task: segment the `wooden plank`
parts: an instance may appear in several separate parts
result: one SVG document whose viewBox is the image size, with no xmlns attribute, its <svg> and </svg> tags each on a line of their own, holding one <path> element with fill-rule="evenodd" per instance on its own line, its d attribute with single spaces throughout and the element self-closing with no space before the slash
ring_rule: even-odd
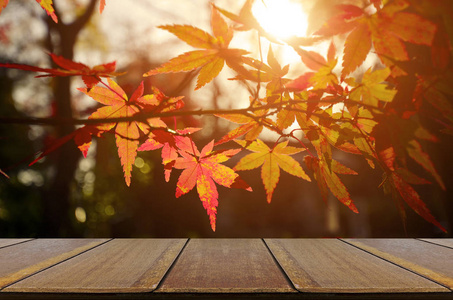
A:
<svg viewBox="0 0 453 300">
<path fill-rule="evenodd" d="M 22 243 L 28 241 L 32 240 L 30 239 L 9 239 L 3 238 L 1 239 L 0 240 L 0 248 L 6 247 L 9 246 L 16 244 Z"/>
<path fill-rule="evenodd" d="M 437 238 L 429 238 L 427 239 L 420 239 L 420 240 L 436 244 L 443 246 L 448 247 L 453 249 L 453 239 Z"/>
<path fill-rule="evenodd" d="M 61 262 L 78 254 L 94 247 L 106 241 L 105 239 L 38 239 L 23 243 L 17 244 L 0 249 L 0 289 L 8 285 L 33 274 Z"/>
<path fill-rule="evenodd" d="M 186 239 L 115 239 L 92 250 L 19 282 L 4 289 L 5 292 L 73 293 L 125 293 L 148 292 L 155 289 L 177 256 L 184 246 Z"/>
<path fill-rule="evenodd" d="M 287 293 L 296 292 L 290 285 L 275 262 L 261 239 L 191 239 L 182 253 L 156 292 L 179 293 L 277 293 Z"/>
<path fill-rule="evenodd" d="M 452 289 L 453 289 L 453 249 L 413 239 L 347 239 L 346 241 L 364 250 L 394 263 L 407 269 L 431 279 Z"/>
<path fill-rule="evenodd" d="M 428 292 L 449 292 L 447 289 L 411 272 L 410 272 L 336 239 L 264 239 L 271 251 L 296 288 L 301 292 L 322 293 L 396 293 L 409 292 L 413 293 Z"/>
</svg>

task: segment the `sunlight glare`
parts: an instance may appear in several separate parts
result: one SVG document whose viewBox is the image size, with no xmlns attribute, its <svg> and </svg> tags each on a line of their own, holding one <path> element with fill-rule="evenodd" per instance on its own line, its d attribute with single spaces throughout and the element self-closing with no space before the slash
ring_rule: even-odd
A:
<svg viewBox="0 0 453 300">
<path fill-rule="evenodd" d="M 305 36 L 308 25 L 308 17 L 300 3 L 289 0 L 256 0 L 252 8 L 252 13 L 265 31 L 280 39 L 286 39 L 293 36 Z"/>
</svg>

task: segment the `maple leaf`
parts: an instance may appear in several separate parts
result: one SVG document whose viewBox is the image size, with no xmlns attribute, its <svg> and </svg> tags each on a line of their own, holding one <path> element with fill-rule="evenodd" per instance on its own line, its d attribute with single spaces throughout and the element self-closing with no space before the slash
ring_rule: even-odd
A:
<svg viewBox="0 0 453 300">
<path fill-rule="evenodd" d="M 379 101 L 391 102 L 395 96 L 397 92 L 396 90 L 389 89 L 387 84 L 383 83 L 388 77 L 391 73 L 390 68 L 384 68 L 384 69 L 372 71 L 368 69 L 363 76 L 361 84 L 352 83 L 355 87 L 351 90 L 350 95 L 350 99 L 356 101 L 362 102 L 367 105 L 378 107 Z"/>
<path fill-rule="evenodd" d="M 270 67 L 266 72 L 271 79 L 270 80 L 266 87 L 266 95 L 269 97 L 275 94 L 280 94 L 284 88 L 285 84 L 291 80 L 282 77 L 289 72 L 289 65 L 287 65 L 282 68 L 276 58 L 270 44 L 267 57 L 267 61 Z"/>
<path fill-rule="evenodd" d="M 258 139 L 256 141 L 249 143 L 247 141 L 235 140 L 238 144 L 254 153 L 249 154 L 245 156 L 238 162 L 234 168 L 237 171 L 254 169 L 262 166 L 261 171 L 261 176 L 267 195 L 267 202 L 271 203 L 272 196 L 280 177 L 280 168 L 290 174 L 311 182 L 311 180 L 296 160 L 290 156 L 305 150 L 299 148 L 288 146 L 288 141 L 285 141 L 276 145 L 272 148 L 269 148 L 265 143 Z"/>
<path fill-rule="evenodd" d="M 279 129 L 285 129 L 292 125 L 294 122 L 297 112 L 295 112 L 291 106 L 288 106 L 281 110 L 277 113 L 277 119 L 276 123 Z"/>
<path fill-rule="evenodd" d="M 315 90 L 318 90 L 325 89 L 329 86 L 334 86 L 338 84 L 338 80 L 337 75 L 333 73 L 333 70 L 337 64 L 337 59 L 333 59 L 331 60 L 329 59 L 326 64 L 326 65 L 320 67 L 315 74 L 308 79 L 311 84 Z"/>
<path fill-rule="evenodd" d="M 436 170 L 429 156 L 426 152 L 424 152 L 419 142 L 415 140 L 411 140 L 409 143 L 408 147 L 406 147 L 406 149 L 410 157 L 416 161 L 419 164 L 427 171 L 433 176 L 439 185 L 443 190 L 446 190 L 446 188 L 441 177 Z"/>
<path fill-rule="evenodd" d="M 198 194 L 209 217 L 212 230 L 216 231 L 216 217 L 218 202 L 218 192 L 215 183 L 228 187 L 236 187 L 235 184 L 241 181 L 240 187 L 250 191 L 252 189 L 240 179 L 239 175 L 230 168 L 221 164 L 242 150 L 236 149 L 217 151 L 213 151 L 214 141 L 209 142 L 200 153 L 196 146 L 189 137 L 178 137 L 176 141 L 182 157 L 177 158 L 174 165 L 175 169 L 184 169 L 178 179 L 176 193 L 177 198 L 187 193 L 196 186 Z"/>
<path fill-rule="evenodd" d="M 413 210 L 427 221 L 435 225 L 444 232 L 446 232 L 446 230 L 434 217 L 421 199 L 419 195 L 400 175 L 395 172 L 391 172 L 390 174 L 387 174 L 386 179 L 388 181 L 387 186 L 390 184 L 390 188 L 393 192 L 394 197 L 399 197 L 405 201 Z M 404 207 L 400 204 L 400 210 L 405 217 Z"/>
<path fill-rule="evenodd" d="M 265 124 L 272 126 L 276 126 L 276 124 L 270 119 L 266 117 L 269 109 L 260 109 L 252 111 L 254 113 L 242 114 L 215 114 L 216 116 L 238 124 L 242 124 L 242 125 L 232 130 L 214 144 L 217 145 L 230 141 L 244 135 L 247 141 L 252 141 L 256 139 L 262 131 Z M 249 99 L 252 107 L 257 108 L 263 105 L 259 101 L 255 101 L 251 96 Z"/>
<path fill-rule="evenodd" d="M 354 5 L 336 5 L 335 9 L 338 13 L 330 18 L 321 28 L 314 33 L 315 35 L 319 35 L 328 37 L 345 33 L 351 31 L 354 27 L 356 25 L 353 19 L 361 16 L 365 13 L 361 8 Z"/>
<path fill-rule="evenodd" d="M 200 68 L 199 73 L 195 90 L 200 88 L 211 81 L 218 75 L 223 68 L 225 63 L 231 68 L 238 70 L 243 71 L 242 62 L 242 56 L 249 52 L 241 49 L 228 49 L 228 46 L 233 36 L 233 33 L 216 9 L 212 6 L 211 25 L 214 36 L 198 28 L 188 25 L 171 25 L 159 26 L 159 28 L 166 30 L 177 36 L 177 37 L 191 46 L 204 49 L 187 52 L 174 58 L 160 66 L 145 73 L 145 77 L 163 73 L 189 71 Z"/>
<path fill-rule="evenodd" d="M 238 15 L 225 10 L 214 5 L 212 6 L 214 7 L 225 16 L 238 24 L 234 29 L 240 31 L 247 31 L 253 29 L 257 30 L 261 36 L 266 37 L 270 41 L 274 43 L 280 44 L 277 39 L 263 29 L 252 13 L 252 7 L 255 0 L 246 0 Z"/>
<path fill-rule="evenodd" d="M 309 156 L 305 156 L 304 160 L 308 168 L 313 171 L 314 175 L 321 193 L 323 200 L 327 201 L 328 193 L 329 189 L 335 197 L 341 202 L 345 205 L 349 207 L 353 212 L 358 213 L 358 211 L 351 198 L 349 193 L 344 185 L 336 174 L 336 173 L 343 174 L 350 174 L 354 175 L 358 173 L 342 165 L 338 162 L 334 160 L 331 161 L 330 166 L 325 162 L 325 160 L 314 157 Z"/>
<path fill-rule="evenodd" d="M 353 212 L 358 213 L 357 209 L 353 202 L 347 189 L 340 179 L 335 173 L 357 175 L 357 173 L 332 158 L 332 150 L 327 138 L 322 134 L 320 134 L 316 131 L 309 131 L 306 135 L 309 140 L 311 141 L 317 152 L 318 157 L 306 156 L 304 160 L 308 168 L 313 171 L 317 183 L 324 201 L 327 201 L 329 189 L 335 197 L 342 203 L 350 208 Z"/>
<path fill-rule="evenodd" d="M 99 102 L 106 105 L 98 109 L 97 111 L 90 115 L 89 119 L 102 119 L 131 117 L 145 111 L 150 111 L 154 109 L 160 104 L 154 95 L 143 95 L 144 87 L 142 82 L 129 100 L 123 89 L 115 82 L 108 78 L 108 88 L 104 87 L 96 86 L 89 90 L 84 88 L 79 88 L 79 90 Z M 166 127 L 166 124 L 158 118 L 149 118 L 146 124 L 141 122 L 135 121 L 111 123 L 107 122 L 97 125 L 96 128 L 102 131 L 109 131 L 115 127 L 116 144 L 118 148 L 118 154 L 120 158 L 124 173 L 125 181 L 128 186 L 130 185 L 132 166 L 135 160 L 139 143 L 140 131 L 147 134 L 151 128 Z"/>
<path fill-rule="evenodd" d="M 36 0 L 46 12 L 53 20 L 56 23 L 58 23 L 58 19 L 55 13 L 53 6 L 52 0 Z"/>
<path fill-rule="evenodd" d="M 369 29 L 367 24 L 361 24 L 354 29 L 347 37 L 345 43 L 343 60 L 341 77 L 343 78 L 354 70 L 363 63 L 370 50 L 372 45 L 371 38 L 371 33 Z"/>
<path fill-rule="evenodd" d="M 84 126 L 79 128 L 72 132 L 60 138 L 54 140 L 42 150 L 39 153 L 36 158 L 28 165 L 31 166 L 43 158 L 56 150 L 62 146 L 69 141 L 73 139 L 76 144 L 81 152 L 86 158 L 91 143 L 91 139 L 92 135 L 99 135 L 99 130 L 93 126 Z"/>
<path fill-rule="evenodd" d="M 317 52 L 309 51 L 299 48 L 294 48 L 301 57 L 302 60 L 307 67 L 317 72 L 307 72 L 295 79 L 287 83 L 285 87 L 291 91 L 300 91 L 305 90 L 312 86 L 315 89 L 324 89 L 330 85 L 338 85 L 338 80 L 337 75 L 333 74 L 333 70 L 337 64 L 337 60 L 335 56 L 335 46 L 332 41 L 328 49 L 327 60 Z"/>
<path fill-rule="evenodd" d="M 313 85 L 311 78 L 316 74 L 313 72 L 306 72 L 295 79 L 287 83 L 285 86 L 288 90 L 293 91 L 302 91 L 307 89 Z"/>
<path fill-rule="evenodd" d="M 8 5 L 9 1 L 10 0 L 0 0 L 0 14 L 2 10 Z"/>
<path fill-rule="evenodd" d="M 101 15 L 102 13 L 105 8 L 106 4 L 106 0 L 100 0 L 99 7 Z"/>
<path fill-rule="evenodd" d="M 177 140 L 177 136 L 181 135 L 185 136 L 186 135 L 191 134 L 201 129 L 199 128 L 186 128 L 182 130 L 177 130 L 174 132 L 170 131 L 170 129 L 164 130 L 153 130 L 148 134 L 148 138 L 138 149 L 138 151 L 147 151 L 154 150 L 162 148 L 161 156 L 164 167 L 165 180 L 168 182 L 170 178 L 171 172 L 175 162 L 178 157 L 178 149 L 180 149 L 176 146 Z"/>
<path fill-rule="evenodd" d="M 406 73 L 399 68 L 390 60 L 386 57 L 391 57 L 396 60 L 404 61 L 409 60 L 406 47 L 403 42 L 407 42 L 415 44 L 431 46 L 436 32 L 436 25 L 430 21 L 416 14 L 402 11 L 404 9 L 410 5 L 406 1 L 397 1 L 386 5 L 369 19 L 368 23 L 372 33 L 373 44 L 377 54 L 386 65 L 393 68 L 393 75 L 400 75 Z"/>
<path fill-rule="evenodd" d="M 56 23 L 58 23 L 58 19 L 52 6 L 52 0 L 36 0 L 46 12 L 53 20 Z M 10 0 L 0 0 L 0 14 L 2 10 L 2 9 L 6 7 L 8 5 L 9 1 Z M 106 0 L 102 0 L 104 1 Z"/>
<path fill-rule="evenodd" d="M 261 132 L 264 127 L 258 122 L 257 122 L 252 118 L 247 116 L 239 115 L 225 115 L 227 114 L 220 115 L 219 113 L 218 117 L 228 120 L 235 123 L 242 124 L 242 125 L 232 130 L 215 143 L 215 145 L 219 145 L 227 142 L 237 138 L 245 134 L 246 134 L 246 140 L 252 140 L 256 139 Z"/>
<path fill-rule="evenodd" d="M 443 82 L 439 82 L 437 83 L 425 80 L 418 83 L 417 90 L 422 92 L 423 98 L 442 114 L 442 116 L 450 122 L 453 123 L 453 105 L 447 96 L 442 91 L 442 86 L 446 86 L 450 85 L 446 82 L 450 79 L 448 79 Z M 450 91 L 449 94 L 453 94 Z"/>
<path fill-rule="evenodd" d="M 371 15 L 365 14 L 361 8 L 353 5 L 344 5 L 340 7 L 340 13 L 329 20 L 316 34 L 330 36 L 344 33 L 351 31 L 346 40 L 344 49 L 342 77 L 343 78 L 362 64 L 371 48 L 371 44 L 380 58 L 387 66 L 392 67 L 393 75 L 397 76 L 405 74 L 403 70 L 396 66 L 392 60 L 388 59 L 389 57 L 398 61 L 403 61 L 410 60 L 404 42 L 431 46 L 435 36 L 436 29 L 436 25 L 432 22 L 414 13 L 404 11 L 409 5 L 408 1 L 402 0 L 400 1 L 388 1 L 382 9 L 378 9 L 375 13 Z"/>
<path fill-rule="evenodd" d="M 87 157 L 87 154 L 92 142 L 92 137 L 93 135 L 100 136 L 100 131 L 95 127 L 97 126 L 90 125 L 86 125 L 76 130 L 76 133 L 74 137 L 74 141 L 77 146 L 82 153 L 85 158 Z"/>
<path fill-rule="evenodd" d="M 405 221 L 405 211 L 401 201 L 406 202 L 413 210 L 427 221 L 435 225 L 445 232 L 446 231 L 430 212 L 418 194 L 409 183 L 414 184 L 424 184 L 428 182 L 405 169 L 398 167 L 396 163 L 396 153 L 393 145 L 379 151 L 379 157 L 388 169 L 384 176 L 384 181 L 382 185 L 386 193 L 391 193 L 398 205 L 401 214 Z M 415 141 L 411 141 L 410 146 L 413 147 L 407 149 L 411 156 L 434 176 L 438 181 L 443 189 L 444 185 L 431 162 L 425 153 L 421 149 L 420 145 Z"/>
<path fill-rule="evenodd" d="M 116 67 L 116 62 L 98 65 L 91 68 L 84 64 L 72 61 L 60 56 L 50 53 L 50 55 L 55 64 L 56 64 L 62 68 L 52 69 L 36 67 L 23 64 L 6 64 L 0 63 L 0 67 L 3 67 L 19 69 L 27 71 L 39 72 L 43 72 L 48 74 L 35 76 L 38 77 L 52 77 L 59 76 L 63 77 L 68 76 L 81 76 L 88 89 L 90 89 L 101 81 L 101 77 L 111 77 L 123 74 L 121 73 L 114 72 Z"/>
<path fill-rule="evenodd" d="M 296 49 L 296 50 L 299 55 L 300 55 L 303 62 L 309 69 L 316 71 L 323 66 L 324 66 L 328 63 L 327 62 L 323 56 L 322 56 L 318 53 L 313 51 L 309 51 L 300 48 Z"/>
<path fill-rule="evenodd" d="M 234 69 L 239 73 L 236 77 L 229 79 L 232 80 L 247 80 L 257 82 L 269 82 L 266 86 L 266 94 L 268 97 L 274 94 L 280 94 L 284 88 L 285 84 L 291 80 L 282 77 L 288 73 L 289 69 L 289 65 L 282 67 L 278 62 L 273 52 L 271 45 L 269 47 L 267 58 L 267 64 L 249 57 L 243 57 L 243 63 L 250 66 L 254 68 L 254 70 L 250 70 L 243 68 L 237 69 L 239 68 Z"/>
</svg>

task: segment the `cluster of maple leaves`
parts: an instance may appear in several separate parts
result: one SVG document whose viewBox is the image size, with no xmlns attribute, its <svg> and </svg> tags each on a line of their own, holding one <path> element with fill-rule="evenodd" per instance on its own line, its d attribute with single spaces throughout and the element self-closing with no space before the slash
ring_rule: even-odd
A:
<svg viewBox="0 0 453 300">
<path fill-rule="evenodd" d="M 216 142 L 212 141 L 199 150 L 190 136 L 200 128 L 171 129 L 160 118 L 174 115 L 185 106 L 181 97 L 167 97 L 154 86 L 152 94 L 144 95 L 143 82 L 130 97 L 110 77 L 121 75 L 115 72 L 115 62 L 91 67 L 51 54 L 51 59 L 62 68 L 46 69 L 18 64 L 1 64 L 0 66 L 47 73 L 40 76 L 81 76 L 87 86 L 78 90 L 104 105 L 89 117 L 84 126 L 45 149 L 33 163 L 68 141 L 73 139 L 85 156 L 90 146 L 92 137 L 108 133 L 114 133 L 126 184 L 130 186 L 132 166 L 138 151 L 161 150 L 165 178 L 168 183 L 173 168 L 181 170 L 176 187 L 176 197 L 186 194 L 196 186 L 199 197 L 210 218 L 211 227 L 215 232 L 218 195 L 216 183 L 226 187 L 253 190 L 235 172 L 261 168 L 261 176 L 269 202 L 278 183 L 281 170 L 307 181 L 315 180 L 325 201 L 330 193 L 354 212 L 358 211 L 347 189 L 337 174 L 356 175 L 355 171 L 333 159 L 333 149 L 362 156 L 372 168 L 380 168 L 383 173 L 382 188 L 393 196 L 404 218 L 404 203 L 426 220 L 445 231 L 420 198 L 413 185 L 430 183 L 408 170 L 408 158 L 417 163 L 445 190 L 445 185 L 420 141 L 437 141 L 437 137 L 424 128 L 417 117 L 428 106 L 438 111 L 438 121 L 444 125 L 444 133 L 453 134 L 452 79 L 453 6 L 450 1 L 408 0 L 371 0 L 363 6 L 338 5 L 336 14 L 310 37 L 279 40 L 266 33 L 250 12 L 254 0 L 247 0 L 238 15 L 212 5 L 211 34 L 190 25 L 171 25 L 159 26 L 198 50 L 186 52 L 145 73 L 144 77 L 162 73 L 199 70 L 195 89 L 200 89 L 215 78 L 226 65 L 238 74 L 232 79 L 257 83 L 257 91 L 251 94 L 249 107 L 226 113 L 219 111 L 214 115 L 240 125 Z M 235 31 L 256 30 L 261 38 L 267 38 L 272 43 L 286 44 L 294 48 L 309 71 L 294 79 L 286 78 L 290 66 L 280 66 L 270 45 L 266 61 L 250 57 L 246 50 L 229 48 Z M 338 64 L 337 49 L 332 41 L 325 57 L 317 52 L 306 50 L 306 47 L 339 35 L 345 37 L 340 75 L 333 71 Z M 382 63 L 382 68 L 366 70 L 360 80 L 349 75 L 363 64 L 370 52 L 378 56 Z M 280 135 L 271 147 L 258 138 L 264 127 Z M 232 169 L 222 164 L 243 150 L 250 151 Z M 51 1 L 37 0 L 56 22 Z M 214 146 L 234 141 L 238 148 L 214 150 Z M 302 151 L 308 152 L 301 162 L 291 156 Z M 297 131 L 304 131 L 304 142 L 295 135 Z M 300 143 L 300 147 L 288 146 L 290 140 Z M 265 88 L 265 97 L 260 98 L 259 87 Z M 302 165 L 313 175 L 308 176 Z M 3 8 L 9 2 L 3 0 Z M 147 140 L 140 145 L 143 136 Z M 101 12 L 105 4 L 102 0 Z M 430 55 L 421 56 L 419 52 Z"/>
</svg>

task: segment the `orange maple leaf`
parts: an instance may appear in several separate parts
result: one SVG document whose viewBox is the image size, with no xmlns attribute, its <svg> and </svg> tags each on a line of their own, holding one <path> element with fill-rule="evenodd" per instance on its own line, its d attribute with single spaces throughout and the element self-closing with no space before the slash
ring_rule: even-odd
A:
<svg viewBox="0 0 453 300">
<path fill-rule="evenodd" d="M 56 23 L 58 23 L 58 19 L 55 13 L 53 6 L 52 0 L 36 0 L 46 12 L 53 20 Z"/>
<path fill-rule="evenodd" d="M 216 231 L 216 217 L 218 202 L 218 193 L 215 182 L 226 187 L 239 187 L 251 191 L 251 188 L 240 179 L 239 175 L 230 168 L 221 164 L 242 150 L 238 149 L 213 151 L 214 141 L 209 142 L 200 153 L 196 146 L 189 137 L 175 137 L 177 145 L 180 150 L 179 153 L 183 156 L 176 159 L 174 168 L 183 170 L 178 179 L 176 191 L 176 197 L 186 194 L 196 186 L 198 194 L 209 217 L 212 230 Z"/>
<path fill-rule="evenodd" d="M 58 23 L 58 19 L 55 13 L 53 6 L 52 0 L 36 0 L 46 12 L 53 20 L 56 23 Z M 0 0 L 0 14 L 2 10 L 2 9 L 6 7 L 8 5 L 9 1 L 10 0 Z"/>
<path fill-rule="evenodd" d="M 332 159 L 332 150 L 327 138 L 324 135 L 324 133 L 315 131 L 309 131 L 306 136 L 312 143 L 319 157 L 305 156 L 304 161 L 307 166 L 313 173 L 321 193 L 323 200 L 326 201 L 330 190 L 335 197 L 342 203 L 350 208 L 353 212 L 358 213 L 357 209 L 353 202 L 347 189 L 340 179 L 336 174 L 347 174 L 356 175 L 356 172 L 349 168 Z"/>
<path fill-rule="evenodd" d="M 247 141 L 235 140 L 238 144 L 255 153 L 248 154 L 239 161 L 234 168 L 234 170 L 250 170 L 262 166 L 261 171 L 261 176 L 267 195 L 267 202 L 270 203 L 272 198 L 273 193 L 279 180 L 280 172 L 280 168 L 290 174 L 311 182 L 311 180 L 296 160 L 290 156 L 305 150 L 299 148 L 288 146 L 288 140 L 278 144 L 272 148 L 268 147 L 265 143 L 258 139 L 256 141 L 249 143 Z"/>
<path fill-rule="evenodd" d="M 386 79 L 391 75 L 391 71 L 388 67 L 384 69 L 376 70 L 372 72 L 369 68 L 363 75 L 362 80 L 360 84 L 356 83 L 354 79 L 349 80 L 349 84 L 354 87 L 353 88 L 350 93 L 350 99 L 356 101 L 361 102 L 367 105 L 375 107 L 379 107 L 380 101 L 387 102 L 392 102 L 397 92 L 396 90 L 390 88 L 389 85 L 384 83 Z"/>
<path fill-rule="evenodd" d="M 102 13 L 105 8 L 106 3 L 105 0 L 100 0 L 99 7 L 101 15 Z"/>
<path fill-rule="evenodd" d="M 252 12 L 252 8 L 255 0 L 246 0 L 238 15 L 235 14 L 213 5 L 218 11 L 228 18 L 237 23 L 237 26 L 234 27 L 235 30 L 240 31 L 246 31 L 254 29 L 258 31 L 261 36 L 266 37 L 270 41 L 274 43 L 281 44 L 278 40 L 270 34 L 264 30 L 256 19 Z"/>
<path fill-rule="evenodd" d="M 212 11 L 211 25 L 214 36 L 198 28 L 188 25 L 171 25 L 159 26 L 159 28 L 164 29 L 172 33 L 192 47 L 206 49 L 187 52 L 174 58 L 160 66 L 145 73 L 144 77 L 162 73 L 190 71 L 201 67 L 197 80 L 196 89 L 200 88 L 209 82 L 218 75 L 223 68 L 225 63 L 232 68 L 242 70 L 242 56 L 248 52 L 241 49 L 228 49 L 228 46 L 233 36 L 233 31 L 228 26 L 217 10 L 213 6 Z"/>
<path fill-rule="evenodd" d="M 371 39 L 371 33 L 368 24 L 363 23 L 358 26 L 350 33 L 346 39 L 345 44 L 344 50 L 342 75 L 341 76 L 343 79 L 347 75 L 352 72 L 364 62 L 371 48 L 372 44 Z"/>
<path fill-rule="evenodd" d="M 358 213 L 358 211 L 351 198 L 349 193 L 344 185 L 336 174 L 336 173 L 343 174 L 351 174 L 356 175 L 357 173 L 336 161 L 332 160 L 330 163 L 330 168 L 324 159 L 320 159 L 315 157 L 307 156 L 305 158 L 305 162 L 308 168 L 312 170 L 317 183 L 324 201 L 328 201 L 327 200 L 329 189 L 335 197 L 341 202 L 345 205 L 349 207 L 353 212 Z"/>
<path fill-rule="evenodd" d="M 142 82 L 129 100 L 122 88 L 115 82 L 108 78 L 108 87 L 95 86 L 89 90 L 84 88 L 78 89 L 98 102 L 107 105 L 100 108 L 89 117 L 89 119 L 102 119 L 131 117 L 144 111 L 148 111 L 156 108 L 160 103 L 154 95 L 143 95 L 144 87 Z M 95 127 L 102 131 L 108 131 L 115 127 L 116 144 L 118 148 L 118 152 L 123 168 L 126 185 L 130 185 L 132 166 L 135 160 L 139 143 L 140 131 L 147 134 L 151 128 L 162 127 L 166 127 L 166 124 L 158 118 L 149 118 L 146 123 L 136 121 L 120 122 L 112 123 L 106 122 Z"/>
<path fill-rule="evenodd" d="M 275 57 L 274 53 L 270 44 L 268 52 L 267 59 L 267 65 L 261 61 L 248 57 L 243 57 L 242 61 L 246 65 L 250 66 L 254 69 L 249 70 L 243 67 L 239 68 L 235 67 L 235 71 L 239 74 L 235 77 L 229 80 L 240 80 L 242 81 L 247 80 L 257 82 L 268 82 L 266 86 L 266 95 L 269 97 L 273 95 L 280 95 L 284 89 L 284 85 L 291 80 L 283 77 L 289 72 L 289 65 L 281 66 Z"/>
<path fill-rule="evenodd" d="M 8 5 L 9 1 L 10 0 L 0 0 L 0 14 L 2 10 L 2 9 L 6 7 Z"/>
</svg>

